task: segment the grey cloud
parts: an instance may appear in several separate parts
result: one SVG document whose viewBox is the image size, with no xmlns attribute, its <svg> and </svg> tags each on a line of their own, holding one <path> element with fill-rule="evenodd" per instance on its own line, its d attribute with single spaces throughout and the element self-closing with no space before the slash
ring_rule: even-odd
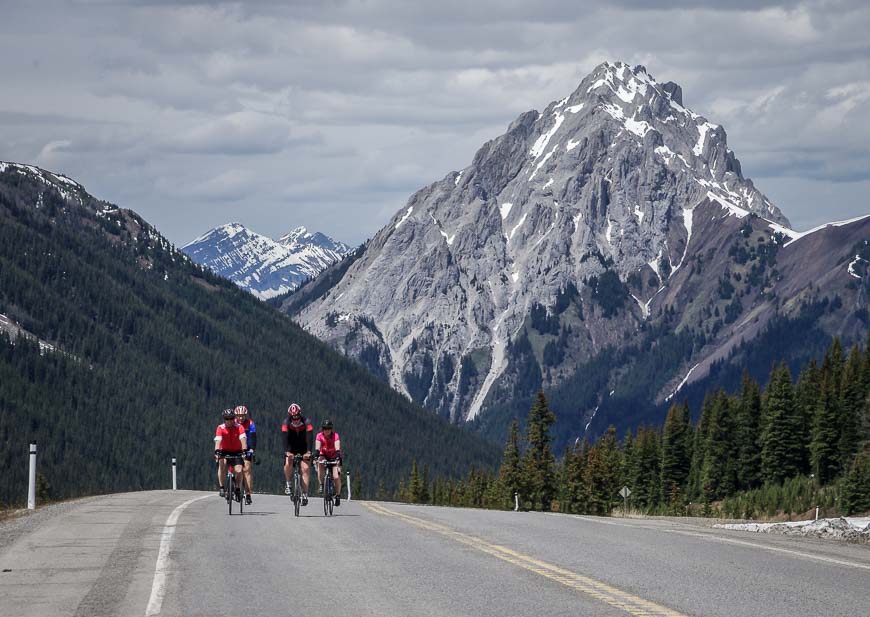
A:
<svg viewBox="0 0 870 617">
<path fill-rule="evenodd" d="M 826 188 L 845 212 L 867 177 L 870 101 L 863 88 L 870 83 L 870 8 L 859 2 L 712 2 L 623 0 L 616 2 L 449 0 L 437 3 L 329 1 L 325 2 L 58 2 L 38 16 L 23 4 L 4 8 L 0 54 L 13 60 L 0 66 L 0 81 L 17 86 L 5 90 L 0 122 L 2 158 L 39 162 L 78 178 L 100 196 L 138 209 L 178 243 L 203 232 L 198 226 L 251 216 L 263 233 L 281 234 L 294 217 L 352 243 L 372 234 L 420 187 L 468 164 L 480 144 L 500 134 L 521 111 L 540 109 L 571 92 L 590 68 L 607 59 L 645 65 L 657 79 L 681 83 L 687 105 L 727 129 L 730 144 L 750 176 L 793 218 L 792 210 L 811 216 L 813 207 L 801 191 L 786 191 L 784 181 Z"/>
</svg>

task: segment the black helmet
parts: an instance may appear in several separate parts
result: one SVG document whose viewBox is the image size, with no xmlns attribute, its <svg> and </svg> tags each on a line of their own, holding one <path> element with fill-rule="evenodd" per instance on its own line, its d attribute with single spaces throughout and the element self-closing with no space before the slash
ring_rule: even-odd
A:
<svg viewBox="0 0 870 617">
<path fill-rule="evenodd" d="M 326 428 L 332 429 L 333 425 L 332 421 L 327 419 L 323 421 L 322 426 L 323 429 L 328 429 Z"/>
<path fill-rule="evenodd" d="M 235 413 L 233 409 L 226 409 L 222 412 L 222 416 L 225 421 L 229 419 L 235 419 Z"/>
</svg>

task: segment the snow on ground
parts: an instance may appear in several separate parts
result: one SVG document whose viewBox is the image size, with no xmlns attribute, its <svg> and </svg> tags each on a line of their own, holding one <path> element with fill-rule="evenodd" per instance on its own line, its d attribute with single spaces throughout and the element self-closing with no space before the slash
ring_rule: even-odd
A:
<svg viewBox="0 0 870 617">
<path fill-rule="evenodd" d="M 554 124 L 548 132 L 543 134 L 537 139 L 530 152 L 531 156 L 536 159 L 544 152 L 550 139 L 556 132 L 564 121 L 564 116 L 558 112 L 554 112 L 555 120 Z"/>
<path fill-rule="evenodd" d="M 795 232 L 791 240 L 784 245 L 786 247 L 802 238 L 828 227 L 835 227 L 842 226 L 856 222 L 866 218 L 870 216 L 870 214 L 866 214 L 852 219 L 842 221 L 827 223 L 803 232 Z"/>
<path fill-rule="evenodd" d="M 687 382 L 692 373 L 699 365 L 698 363 L 691 368 L 677 387 L 665 400 L 666 402 L 671 400 L 680 390 Z"/>
<path fill-rule="evenodd" d="M 513 203 L 504 203 L 499 206 L 501 217 L 504 221 L 506 219 L 513 206 Z"/>
<path fill-rule="evenodd" d="M 791 535 L 810 536 L 822 538 L 833 538 L 857 541 L 870 541 L 870 517 L 825 518 L 824 519 L 775 523 L 715 524 L 714 528 L 726 529 L 762 533 L 775 533 L 785 535 Z"/>
<path fill-rule="evenodd" d="M 409 218 L 413 211 L 413 206 L 409 207 L 405 215 L 396 224 L 394 229 L 398 230 L 403 223 Z"/>
</svg>

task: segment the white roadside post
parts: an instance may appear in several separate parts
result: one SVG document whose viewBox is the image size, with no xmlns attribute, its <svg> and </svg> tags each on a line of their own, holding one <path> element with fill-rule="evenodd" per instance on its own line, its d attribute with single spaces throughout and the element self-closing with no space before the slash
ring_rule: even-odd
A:
<svg viewBox="0 0 870 617">
<path fill-rule="evenodd" d="M 815 520 L 817 521 L 819 518 L 819 506 L 817 505 L 815 509 Z"/>
<path fill-rule="evenodd" d="M 514 511 L 518 511 L 519 509 L 518 494 L 519 496 L 518 492 L 515 492 L 514 496 L 515 500 L 515 506 Z"/>
<path fill-rule="evenodd" d="M 176 462 L 176 458 L 172 456 L 172 489 L 173 491 L 177 490 L 177 483 Z"/>
<path fill-rule="evenodd" d="M 351 487 L 350 478 L 350 474 L 349 470 L 346 474 L 347 497 L 347 501 L 351 501 Z"/>
<path fill-rule="evenodd" d="M 34 510 L 36 506 L 36 459 L 37 445 L 35 441 L 30 443 L 29 472 L 28 495 L 27 508 L 30 510 Z"/>
</svg>

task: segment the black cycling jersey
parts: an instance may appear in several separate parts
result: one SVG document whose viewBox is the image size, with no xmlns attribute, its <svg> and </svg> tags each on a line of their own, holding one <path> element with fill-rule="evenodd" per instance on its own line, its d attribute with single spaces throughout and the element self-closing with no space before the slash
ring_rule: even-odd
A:
<svg viewBox="0 0 870 617">
<path fill-rule="evenodd" d="M 282 428 L 282 432 L 285 452 L 290 452 L 294 454 L 304 454 L 311 451 L 310 440 L 310 435 L 313 431 L 313 426 L 308 418 L 303 417 L 295 421 L 288 417 L 283 421 Z"/>
</svg>

